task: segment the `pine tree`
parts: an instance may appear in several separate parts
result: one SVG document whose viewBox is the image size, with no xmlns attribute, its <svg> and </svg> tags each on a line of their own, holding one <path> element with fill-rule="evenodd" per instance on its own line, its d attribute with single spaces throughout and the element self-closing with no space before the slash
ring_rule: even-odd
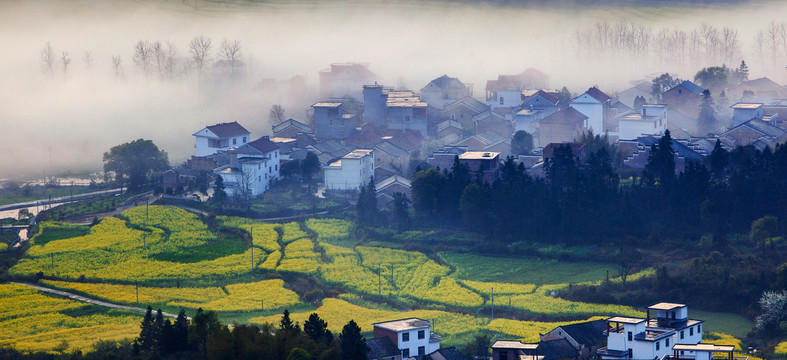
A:
<svg viewBox="0 0 787 360">
<path fill-rule="evenodd" d="M 315 313 L 311 313 L 307 321 L 304 322 L 303 329 L 306 334 L 313 340 L 318 343 L 326 338 L 327 327 L 327 323 L 322 319 Z"/>
<path fill-rule="evenodd" d="M 349 323 L 344 326 L 340 335 L 341 348 L 342 356 L 342 360 L 367 360 L 367 356 L 369 349 L 365 339 L 361 334 L 361 328 L 351 319 Z"/>
<path fill-rule="evenodd" d="M 153 350 L 155 345 L 155 321 L 154 317 L 152 313 L 152 307 L 148 305 L 146 313 L 142 321 L 140 326 L 141 330 L 139 336 L 135 341 L 138 345 L 139 350 L 142 352 L 149 352 Z"/>
<path fill-rule="evenodd" d="M 729 155 L 727 150 L 723 148 L 719 140 L 717 138 L 714 148 L 708 157 L 707 161 L 708 161 L 712 175 L 717 180 L 723 180 L 725 177 L 725 170 L 729 160 L 728 159 Z"/>
<path fill-rule="evenodd" d="M 648 157 L 648 161 L 643 172 L 643 176 L 648 184 L 653 185 L 658 185 L 663 188 L 667 188 L 672 184 L 675 177 L 675 163 L 674 156 L 675 152 L 672 148 L 672 140 L 669 130 L 666 130 L 664 135 L 659 139 L 658 143 L 652 145 Z"/>
<path fill-rule="evenodd" d="M 373 178 L 370 178 L 369 183 L 365 186 L 361 186 L 356 207 L 359 224 L 367 226 L 374 226 L 377 219 L 377 210 L 376 189 Z"/>
<path fill-rule="evenodd" d="M 698 117 L 698 127 L 700 132 L 704 134 L 709 133 L 714 131 L 716 127 L 716 123 L 714 105 L 711 95 L 710 91 L 706 89 L 703 91 L 700 106 L 700 111 Z"/>
<path fill-rule="evenodd" d="M 393 198 L 393 219 L 397 229 L 400 232 L 410 229 L 410 218 L 408 210 L 409 205 L 410 201 L 405 194 L 400 192 L 395 192 Z"/>
</svg>

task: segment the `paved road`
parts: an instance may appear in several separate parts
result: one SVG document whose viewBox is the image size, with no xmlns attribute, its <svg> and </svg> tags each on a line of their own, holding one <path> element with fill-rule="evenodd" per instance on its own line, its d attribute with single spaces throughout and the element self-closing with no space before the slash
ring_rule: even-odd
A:
<svg viewBox="0 0 787 360">
<path fill-rule="evenodd" d="M 120 305 L 98 300 L 92 299 L 72 293 L 48 288 L 42 286 L 25 283 L 12 282 L 15 284 L 31 287 L 40 291 L 60 296 L 74 300 L 110 308 L 142 312 L 145 313 L 147 309 L 139 307 Z M 177 315 L 165 312 L 161 312 L 165 317 L 177 318 Z M 187 317 L 190 321 L 192 319 Z"/>
<path fill-rule="evenodd" d="M 5 211 L 44 205 L 50 205 L 68 202 L 84 200 L 93 197 L 106 194 L 120 193 L 123 189 L 119 188 L 117 189 L 105 190 L 81 194 L 70 196 L 66 196 L 48 199 L 42 199 L 33 201 L 10 204 L 0 206 L 0 211 Z"/>
</svg>

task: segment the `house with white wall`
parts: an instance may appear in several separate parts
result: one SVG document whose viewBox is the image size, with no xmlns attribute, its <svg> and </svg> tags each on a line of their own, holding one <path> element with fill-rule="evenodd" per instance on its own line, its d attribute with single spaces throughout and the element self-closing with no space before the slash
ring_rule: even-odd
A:
<svg viewBox="0 0 787 360">
<path fill-rule="evenodd" d="M 279 146 L 270 140 L 268 136 L 264 136 L 258 139 L 243 145 L 229 152 L 229 164 L 219 167 L 213 171 L 215 175 L 222 176 L 227 194 L 231 197 L 237 197 L 245 199 L 259 197 L 280 179 L 280 161 Z"/>
<path fill-rule="evenodd" d="M 373 324 L 373 334 L 374 338 L 388 337 L 400 351 L 403 359 L 426 355 L 430 354 L 440 349 L 441 338 L 430 331 L 430 322 L 419 318 L 410 318 L 405 319 L 376 323 Z"/>
<path fill-rule="evenodd" d="M 633 112 L 628 114 L 623 115 L 618 118 L 618 131 L 620 140 L 633 140 L 648 135 L 661 136 L 667 128 L 667 105 L 661 104 L 645 104 L 640 107 L 640 113 Z"/>
<path fill-rule="evenodd" d="M 324 181 L 326 190 L 358 190 L 362 186 L 367 184 L 374 174 L 374 151 L 370 149 L 357 149 L 345 155 L 340 159 L 329 164 L 323 167 L 324 173 Z"/>
<path fill-rule="evenodd" d="M 733 110 L 732 121 L 732 127 L 738 126 L 750 120 L 755 119 L 759 119 L 763 117 L 763 103 L 737 103 L 731 106 Z"/>
<path fill-rule="evenodd" d="M 607 130 L 605 127 L 608 117 L 612 114 L 610 104 L 611 97 L 595 87 L 591 87 L 584 93 L 576 97 L 570 101 L 570 106 L 588 117 L 586 130 L 592 130 L 594 134 L 602 134 Z"/>
<path fill-rule="evenodd" d="M 448 105 L 467 96 L 472 96 L 472 86 L 461 82 L 458 78 L 451 77 L 444 75 L 433 80 L 421 89 L 421 99 L 429 104 L 428 105 L 442 111 Z"/>
<path fill-rule="evenodd" d="M 681 358 L 685 356 L 694 359 L 697 355 L 696 351 L 688 347 L 684 349 L 677 345 L 694 345 L 701 344 L 703 340 L 703 320 L 688 319 L 688 310 L 686 304 L 666 303 L 658 303 L 647 308 L 647 315 L 646 319 L 618 316 L 606 319 L 607 327 L 607 346 L 598 350 L 598 354 L 604 359 L 659 359 L 676 351 Z"/>
<path fill-rule="evenodd" d="M 220 151 L 227 151 L 242 145 L 249 141 L 251 133 L 237 122 L 230 122 L 228 123 L 222 123 L 206 127 L 193 134 L 195 138 L 195 148 L 196 156 L 202 157 L 214 154 Z"/>
</svg>

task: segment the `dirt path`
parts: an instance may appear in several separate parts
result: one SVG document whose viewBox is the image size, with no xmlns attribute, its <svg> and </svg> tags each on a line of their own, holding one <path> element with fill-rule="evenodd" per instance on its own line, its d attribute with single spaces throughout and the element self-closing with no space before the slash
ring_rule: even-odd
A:
<svg viewBox="0 0 787 360">
<path fill-rule="evenodd" d="M 80 295 L 36 285 L 25 283 L 21 283 L 13 282 L 14 284 L 26 286 L 36 289 L 40 291 L 56 295 L 78 301 L 92 304 L 109 308 L 120 309 L 140 312 L 145 313 L 147 309 L 139 307 L 129 306 L 110 303 L 85 297 Z M 162 315 L 173 318 L 177 318 L 177 315 L 165 312 L 162 312 Z M 187 317 L 190 321 L 192 319 Z"/>
</svg>

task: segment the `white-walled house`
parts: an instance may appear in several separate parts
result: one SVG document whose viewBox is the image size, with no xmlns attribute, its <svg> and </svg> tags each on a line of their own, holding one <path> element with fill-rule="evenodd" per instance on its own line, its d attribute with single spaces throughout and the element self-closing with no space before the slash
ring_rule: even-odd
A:
<svg viewBox="0 0 787 360">
<path fill-rule="evenodd" d="M 254 198 L 261 195 L 280 179 L 280 160 L 279 147 L 266 136 L 257 139 L 229 152 L 230 164 L 214 169 L 214 174 L 222 176 L 227 194 L 232 197 L 249 198 Z"/>
<path fill-rule="evenodd" d="M 440 110 L 444 109 L 448 105 L 467 96 L 472 96 L 472 86 L 463 83 L 457 78 L 444 75 L 433 80 L 421 89 L 420 98 L 430 106 Z"/>
<path fill-rule="evenodd" d="M 370 149 L 357 149 L 345 155 L 340 159 L 324 167 L 324 181 L 326 190 L 358 190 L 363 185 L 367 184 L 374 174 L 374 151 Z"/>
<path fill-rule="evenodd" d="M 750 120 L 755 119 L 759 119 L 763 117 L 763 103 L 737 103 L 733 105 L 732 104 L 733 114 L 732 118 L 733 122 L 732 128 L 733 127 L 740 125 Z"/>
<path fill-rule="evenodd" d="M 220 151 L 227 151 L 233 148 L 243 145 L 249 141 L 251 133 L 237 122 L 232 122 L 228 123 L 222 123 L 206 127 L 192 135 L 195 137 L 195 148 L 196 156 L 202 157 L 214 154 Z"/>
<path fill-rule="evenodd" d="M 646 104 L 641 106 L 639 113 L 631 113 L 618 117 L 619 140 L 633 140 L 648 135 L 661 136 L 667 128 L 667 105 L 661 104 Z"/>
<path fill-rule="evenodd" d="M 598 350 L 598 354 L 604 359 L 660 359 L 664 356 L 675 352 L 682 358 L 698 359 L 697 352 L 688 347 L 682 348 L 676 345 L 694 345 L 701 344 L 703 339 L 702 331 L 703 321 L 688 318 L 687 306 L 683 304 L 667 303 L 658 303 L 647 308 L 647 319 L 617 316 L 607 319 L 607 347 Z"/>
<path fill-rule="evenodd" d="M 388 337 L 397 347 L 401 351 L 401 355 L 403 359 L 430 354 L 440 349 L 441 338 L 430 331 L 430 322 L 419 318 L 409 318 L 405 319 L 376 323 L 373 324 L 373 334 L 374 338 Z"/>
<path fill-rule="evenodd" d="M 607 117 L 611 115 L 610 106 L 610 97 L 596 87 L 592 87 L 582 94 L 576 97 L 570 101 L 570 106 L 588 117 L 586 125 L 586 130 L 592 130 L 594 134 L 603 134 L 605 131 L 605 124 Z"/>
</svg>

